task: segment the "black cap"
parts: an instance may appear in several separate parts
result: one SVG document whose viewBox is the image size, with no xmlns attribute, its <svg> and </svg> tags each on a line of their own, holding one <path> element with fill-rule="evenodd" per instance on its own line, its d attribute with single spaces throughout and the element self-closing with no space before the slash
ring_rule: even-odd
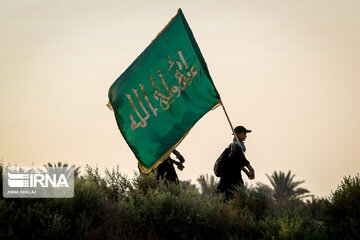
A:
<svg viewBox="0 0 360 240">
<path fill-rule="evenodd" d="M 234 132 L 236 133 L 240 133 L 242 132 L 247 133 L 251 133 L 252 131 L 245 128 L 246 127 L 240 126 L 236 126 L 238 127 L 235 127 Z"/>
</svg>

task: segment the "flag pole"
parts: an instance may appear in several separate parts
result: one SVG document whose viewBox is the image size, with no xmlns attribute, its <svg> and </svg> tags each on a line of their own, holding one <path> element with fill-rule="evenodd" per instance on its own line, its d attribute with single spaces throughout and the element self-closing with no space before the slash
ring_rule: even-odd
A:
<svg viewBox="0 0 360 240">
<path fill-rule="evenodd" d="M 239 144 L 241 146 L 240 142 L 236 134 L 235 133 L 233 126 L 228 115 L 222 100 L 220 98 L 222 108 L 223 108 L 225 115 L 228 121 L 234 136 L 236 140 Z M 242 148 L 240 146 L 240 148 L 242 151 L 244 153 Z"/>
</svg>

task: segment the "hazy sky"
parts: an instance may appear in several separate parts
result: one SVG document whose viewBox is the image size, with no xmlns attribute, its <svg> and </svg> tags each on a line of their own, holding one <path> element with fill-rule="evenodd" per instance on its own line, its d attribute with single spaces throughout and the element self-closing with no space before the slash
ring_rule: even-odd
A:
<svg viewBox="0 0 360 240">
<path fill-rule="evenodd" d="M 119 166 L 121 171 L 131 178 L 137 169 L 136 159 L 119 132 L 113 113 L 106 108 L 108 89 L 116 79 L 148 45 L 175 14 L 178 8 L 182 8 L 210 70 L 211 75 L 234 125 L 243 125 L 253 130 L 246 142 L 248 158 L 256 171 L 256 181 L 269 184 L 265 174 L 271 174 L 274 170 L 291 171 L 296 174 L 295 180 L 306 180 L 302 186 L 318 196 L 326 196 L 338 186 L 344 176 L 360 173 L 360 2 L 356 0 L 324 0 L 294 1 L 290 0 L 262 1 L 209 1 L 172 1 L 168 0 L 126 1 L 98 1 L 92 0 L 42 1 L 38 0 L 10 1 L 0 0 L 0 158 L 6 164 L 22 166 L 41 166 L 48 162 L 62 161 L 82 167 L 83 173 L 85 164 L 102 169 Z M 178 173 L 180 179 L 195 182 L 200 174 L 213 174 L 213 163 L 220 153 L 232 140 L 231 130 L 221 107 L 204 115 L 177 149 L 186 157 L 185 169 Z"/>
</svg>

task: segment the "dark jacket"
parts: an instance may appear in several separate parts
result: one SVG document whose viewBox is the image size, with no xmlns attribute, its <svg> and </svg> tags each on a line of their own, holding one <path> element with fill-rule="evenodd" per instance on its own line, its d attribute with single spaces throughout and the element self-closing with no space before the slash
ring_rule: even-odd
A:
<svg viewBox="0 0 360 240">
<path fill-rule="evenodd" d="M 220 182 L 218 186 L 218 191 L 223 192 L 225 192 L 227 198 L 228 198 L 229 192 L 234 189 L 234 186 L 238 185 L 242 185 L 244 182 L 242 178 L 241 171 L 242 168 L 250 164 L 249 162 L 242 151 L 240 145 L 237 143 L 233 143 L 231 147 L 231 152 L 228 159 L 227 160 L 223 167 L 223 173 L 220 179 Z"/>
</svg>

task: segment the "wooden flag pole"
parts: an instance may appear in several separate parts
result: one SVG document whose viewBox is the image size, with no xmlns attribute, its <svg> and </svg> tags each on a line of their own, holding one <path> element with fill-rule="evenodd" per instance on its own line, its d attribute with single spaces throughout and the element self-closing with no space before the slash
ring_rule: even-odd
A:
<svg viewBox="0 0 360 240">
<path fill-rule="evenodd" d="M 234 136 L 236 140 L 239 144 L 239 146 L 241 146 L 240 142 L 235 132 L 232 124 L 225 108 L 222 99 L 221 101 L 221 105 L 224 111 L 226 117 L 228 121 Z M 242 147 L 239 148 L 242 150 L 243 154 L 244 153 Z"/>
</svg>

